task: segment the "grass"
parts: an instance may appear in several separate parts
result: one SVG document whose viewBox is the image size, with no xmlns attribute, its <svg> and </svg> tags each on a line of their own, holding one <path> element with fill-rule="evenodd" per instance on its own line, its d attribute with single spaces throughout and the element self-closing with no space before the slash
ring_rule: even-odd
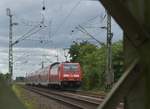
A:
<svg viewBox="0 0 150 109">
<path fill-rule="evenodd" d="M 22 88 L 21 86 L 14 84 L 12 87 L 13 90 L 19 99 L 27 108 L 28 109 L 38 109 L 37 104 L 35 98 L 30 96 L 27 91 Z"/>
<path fill-rule="evenodd" d="M 26 109 L 24 105 L 22 103 L 17 97 L 13 91 L 10 84 L 9 84 L 5 81 L 4 80 L 0 80 L 0 109 Z"/>
</svg>

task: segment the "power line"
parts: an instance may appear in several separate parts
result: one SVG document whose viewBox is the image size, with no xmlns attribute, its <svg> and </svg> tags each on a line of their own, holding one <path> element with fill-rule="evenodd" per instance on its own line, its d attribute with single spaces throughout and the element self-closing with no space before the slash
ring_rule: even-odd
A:
<svg viewBox="0 0 150 109">
<path fill-rule="evenodd" d="M 41 39 L 43 40 L 37 39 L 23 39 L 26 40 L 33 41 L 37 41 L 41 43 L 42 42 L 48 42 L 46 43 L 51 42 L 53 41 L 51 40 L 45 40 Z"/>
<path fill-rule="evenodd" d="M 36 22 L 34 18 L 34 21 L 30 19 L 31 20 L 28 19 L 20 18 L 20 15 L 18 18 L 18 16 L 15 12 L 14 14 L 15 20 L 16 18 L 18 22 L 19 20 L 19 24 L 23 24 L 23 26 L 28 26 L 32 27 L 37 25 L 37 24 L 41 22 L 37 20 Z"/>
<path fill-rule="evenodd" d="M 36 25 L 31 29 L 20 37 L 18 40 L 19 40 L 24 37 L 31 32 L 36 29 L 39 25 L 40 24 Z"/>
<path fill-rule="evenodd" d="M 64 18 L 63 22 L 61 23 L 60 24 L 56 30 L 53 35 L 53 37 L 56 32 L 57 34 L 60 29 L 65 23 L 72 14 L 75 9 L 77 8 L 81 1 L 82 0 L 79 0 L 71 10 L 68 15 Z"/>
<path fill-rule="evenodd" d="M 36 31 L 23 38 L 20 40 L 24 40 L 29 37 L 38 32 L 42 30 L 44 28 L 41 28 Z"/>
<path fill-rule="evenodd" d="M 96 41 L 101 45 L 106 45 L 104 43 L 98 40 L 92 35 L 84 28 L 80 25 L 79 24 L 79 29 L 77 26 L 77 29 L 86 34 Z"/>
<path fill-rule="evenodd" d="M 82 23 L 83 25 L 92 21 L 99 17 L 101 15 L 96 15 L 98 16 L 95 16 L 87 20 L 86 22 Z"/>
<path fill-rule="evenodd" d="M 24 57 L 28 57 L 29 55 L 30 54 L 25 55 L 25 52 L 24 54 L 15 59 L 14 63 L 21 60 L 22 59 L 24 59 Z"/>
<path fill-rule="evenodd" d="M 37 25 L 22 36 L 13 43 L 11 44 L 14 45 L 18 43 L 21 41 L 25 40 L 27 38 L 33 35 L 33 34 L 35 34 L 40 31 L 44 28 L 40 26 L 40 28 L 37 30 L 33 32 L 32 31 L 35 30 L 37 28 Z M 29 35 L 27 35 L 28 33 Z M 31 32 L 32 32 L 32 33 Z M 30 34 L 29 33 L 30 33 Z"/>
</svg>

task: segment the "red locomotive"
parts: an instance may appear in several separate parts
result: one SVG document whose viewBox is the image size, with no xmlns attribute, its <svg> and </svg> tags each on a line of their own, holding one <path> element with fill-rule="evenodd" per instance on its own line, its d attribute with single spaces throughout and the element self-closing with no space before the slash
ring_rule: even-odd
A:
<svg viewBox="0 0 150 109">
<path fill-rule="evenodd" d="M 62 63 L 57 62 L 55 63 L 54 63 L 48 66 L 33 73 L 31 73 L 26 77 L 27 79 L 27 84 L 34 85 L 51 86 L 79 86 L 81 85 L 82 77 L 82 73 L 81 68 L 79 63 L 64 62 Z"/>
</svg>

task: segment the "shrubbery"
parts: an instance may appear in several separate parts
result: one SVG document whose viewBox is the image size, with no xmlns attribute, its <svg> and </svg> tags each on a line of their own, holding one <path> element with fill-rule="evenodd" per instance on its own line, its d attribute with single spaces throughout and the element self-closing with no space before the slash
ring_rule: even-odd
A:
<svg viewBox="0 0 150 109">
<path fill-rule="evenodd" d="M 104 87 L 104 82 L 105 78 L 104 76 L 106 65 L 106 46 L 98 47 L 97 46 L 86 41 L 79 43 L 75 43 L 72 45 L 71 46 L 69 52 L 72 59 L 71 58 L 71 62 L 79 62 L 81 65 L 83 72 L 83 88 L 87 90 L 98 89 L 100 89 Z M 115 81 L 117 81 L 123 72 L 123 52 L 122 41 L 119 41 L 112 44 L 112 55 L 113 65 L 115 77 L 114 76 Z"/>
</svg>

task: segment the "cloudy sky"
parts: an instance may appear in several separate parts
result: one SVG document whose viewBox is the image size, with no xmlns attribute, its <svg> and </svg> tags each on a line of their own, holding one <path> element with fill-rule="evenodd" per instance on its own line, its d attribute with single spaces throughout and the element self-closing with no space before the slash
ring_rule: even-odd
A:
<svg viewBox="0 0 150 109">
<path fill-rule="evenodd" d="M 27 73 L 33 72 L 41 67 L 42 60 L 43 62 L 44 60 L 45 66 L 51 63 L 57 60 L 56 54 L 58 56 L 59 61 L 65 61 L 63 48 L 69 48 L 73 41 L 89 40 L 92 43 L 97 43 L 91 39 L 87 36 L 79 31 L 76 27 L 80 25 L 83 27 L 96 38 L 100 41 L 106 42 L 106 30 L 98 28 L 106 25 L 106 14 L 104 9 L 102 5 L 98 1 L 86 0 L 43 0 L 27 0 L 1 0 L 0 5 L 0 58 L 0 71 L 5 73 L 8 72 L 8 46 L 9 24 L 9 18 L 6 14 L 6 8 L 10 8 L 13 15 L 13 22 L 17 22 L 19 25 L 13 27 L 13 42 L 19 39 L 19 43 L 14 46 L 14 77 L 19 76 L 23 76 Z M 122 31 L 113 19 L 112 22 L 112 31 L 114 35 L 112 40 L 115 41 L 122 39 Z M 44 5 L 46 9 L 44 12 L 42 9 Z"/>
</svg>

